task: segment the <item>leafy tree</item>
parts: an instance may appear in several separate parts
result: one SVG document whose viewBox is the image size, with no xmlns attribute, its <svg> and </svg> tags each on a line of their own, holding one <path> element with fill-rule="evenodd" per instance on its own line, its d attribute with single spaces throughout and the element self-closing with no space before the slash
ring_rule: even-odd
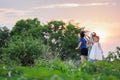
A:
<svg viewBox="0 0 120 80">
<path fill-rule="evenodd" d="M 75 50 L 75 48 L 78 44 L 78 38 L 77 34 L 80 33 L 80 29 L 75 27 L 74 25 L 70 24 L 69 23 L 66 27 L 66 29 L 64 33 L 64 36 L 61 42 L 62 47 L 61 45 L 63 52 L 62 50 L 62 54 L 66 56 L 67 58 L 67 56 L 70 57 L 74 57 L 72 58 L 76 57 L 76 56 L 79 52 Z"/>
<path fill-rule="evenodd" d="M 46 26 L 45 24 L 44 29 L 45 33 L 48 33 L 49 35 L 48 43 L 49 43 L 52 49 L 52 50 L 56 51 L 55 50 L 57 51 L 59 56 L 63 59 L 71 57 L 75 57 L 77 55 L 78 51 L 75 50 L 75 46 L 76 48 L 78 38 L 77 35 L 80 31 L 80 27 L 79 29 L 78 27 L 73 25 L 69 23 L 70 24 L 66 25 L 68 23 L 64 23 L 63 21 L 53 21 L 49 22 Z"/>
<path fill-rule="evenodd" d="M 10 32 L 9 29 L 5 26 L 3 27 L 1 27 L 0 30 L 0 48 L 4 46 L 5 46 L 5 40 L 10 36 Z"/>
<path fill-rule="evenodd" d="M 78 27 L 70 23 L 66 23 L 62 21 L 51 21 L 46 24 L 42 25 L 40 23 L 37 18 L 35 18 L 33 19 L 19 20 L 15 25 L 11 31 L 11 37 L 14 36 L 22 36 L 22 35 L 26 37 L 30 37 L 31 36 L 37 39 L 39 38 L 40 39 L 44 42 L 45 45 L 50 44 L 48 45 L 52 47 L 50 47 L 52 51 L 52 53 L 55 57 L 57 55 L 62 58 L 60 59 L 65 59 L 70 57 L 72 58 L 76 57 L 77 53 L 79 53 L 79 52 L 75 50 L 76 45 L 78 44 L 77 40 L 78 40 L 77 34 L 81 31 Z M 9 46 L 9 43 L 8 44 Z"/>
<path fill-rule="evenodd" d="M 8 38 L 10 36 L 10 32 L 9 29 L 5 26 L 3 27 L 1 27 L 0 30 L 0 64 L 2 62 L 2 58 L 3 52 L 2 51 L 2 47 L 7 47 L 6 42 L 5 42 Z"/>
<path fill-rule="evenodd" d="M 12 36 L 13 35 L 17 34 L 16 35 L 28 34 L 29 30 L 32 29 L 36 28 L 41 27 L 40 23 L 41 22 L 37 20 L 39 19 L 35 18 L 34 19 L 20 20 L 16 23 L 11 32 Z M 30 30 L 30 32 L 31 32 L 31 31 Z M 33 30 L 33 32 L 34 32 L 34 31 Z"/>
</svg>

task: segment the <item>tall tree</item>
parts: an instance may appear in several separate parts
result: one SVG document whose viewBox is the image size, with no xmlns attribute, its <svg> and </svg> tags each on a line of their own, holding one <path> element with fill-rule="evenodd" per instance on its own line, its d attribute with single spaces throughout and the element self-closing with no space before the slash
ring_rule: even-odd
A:
<svg viewBox="0 0 120 80">
<path fill-rule="evenodd" d="M 36 18 L 32 19 L 22 20 L 20 20 L 16 23 L 11 32 L 12 35 L 18 34 L 16 35 L 27 34 L 28 33 L 30 29 L 32 29 L 37 28 L 41 26 L 40 21 Z"/>
<path fill-rule="evenodd" d="M 72 25 L 70 22 L 69 24 L 65 23 L 62 21 L 53 21 L 49 22 L 45 27 L 45 30 L 44 31 L 49 34 L 50 39 L 49 37 L 48 41 L 51 47 L 51 49 L 55 51 L 55 50 L 57 51 L 59 56 L 63 59 L 70 57 L 75 57 L 77 55 L 78 51 L 75 50 L 75 48 L 77 44 L 78 37 L 77 34 L 81 31 L 80 28 L 76 27 L 78 26 Z"/>
</svg>

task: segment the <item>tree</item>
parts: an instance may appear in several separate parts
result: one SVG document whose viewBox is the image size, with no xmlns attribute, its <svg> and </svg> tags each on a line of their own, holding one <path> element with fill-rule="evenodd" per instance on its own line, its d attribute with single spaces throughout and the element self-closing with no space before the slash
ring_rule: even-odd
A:
<svg viewBox="0 0 120 80">
<path fill-rule="evenodd" d="M 41 27 L 40 20 L 39 22 L 37 18 L 33 18 L 35 19 L 31 19 L 23 20 L 23 19 L 18 21 L 13 28 L 11 32 L 11 35 L 19 35 L 28 34 L 28 32 L 32 32 L 29 30 L 36 28 Z M 33 32 L 34 32 L 34 31 L 33 30 Z"/>
<path fill-rule="evenodd" d="M 77 41 L 78 39 L 77 34 L 81 31 L 80 28 L 77 28 L 79 27 L 72 25 L 70 22 L 67 26 L 66 24 L 68 23 L 64 23 L 63 21 L 52 21 L 50 22 L 46 25 L 44 27 L 45 31 L 44 29 L 45 33 L 48 33 L 49 35 L 48 43 L 50 44 L 52 50 L 57 51 L 59 56 L 62 58 L 60 59 L 70 58 L 68 57 L 73 57 L 73 58 L 77 55 L 78 51 L 75 50 L 76 44 L 77 46 Z M 57 54 L 52 53 L 55 55 Z"/>
<path fill-rule="evenodd" d="M 26 39 L 26 37 L 31 37 L 31 36 L 35 39 L 41 40 L 44 44 L 45 45 L 49 45 L 53 56 L 58 56 L 63 60 L 67 58 L 75 58 L 79 52 L 76 50 L 75 49 L 75 48 L 78 43 L 78 35 L 77 37 L 78 33 L 82 30 L 79 27 L 70 23 L 66 23 L 62 21 L 56 21 L 58 20 L 48 22 L 47 24 L 41 25 L 37 18 L 32 19 L 20 20 L 19 20 L 15 25 L 11 31 L 11 37 L 8 39 L 10 40 L 15 37 L 20 37 L 21 35 L 22 39 L 21 41 L 28 41 L 24 39 Z M 18 45 L 13 45 L 16 46 L 16 47 L 13 48 L 16 49 L 17 46 Z M 14 40 L 13 43 L 17 41 L 13 39 Z M 8 43 L 8 47 L 10 44 L 11 43 Z M 38 46 L 37 44 L 36 47 Z M 21 45 L 20 43 L 19 45 Z"/>
<path fill-rule="evenodd" d="M 3 27 L 1 27 L 0 30 L 0 48 L 4 46 L 5 48 L 5 40 L 10 36 L 10 32 L 8 28 L 5 26 Z"/>
</svg>

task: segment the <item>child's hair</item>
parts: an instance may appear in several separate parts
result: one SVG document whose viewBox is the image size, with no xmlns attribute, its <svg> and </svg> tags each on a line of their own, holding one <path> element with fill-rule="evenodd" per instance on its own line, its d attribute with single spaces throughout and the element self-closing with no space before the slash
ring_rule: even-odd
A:
<svg viewBox="0 0 120 80">
<path fill-rule="evenodd" d="M 99 36 L 96 36 L 97 40 L 99 41 L 100 40 Z"/>
<path fill-rule="evenodd" d="M 80 35 L 82 38 L 86 35 L 84 33 L 86 32 L 82 31 L 80 34 Z"/>
<path fill-rule="evenodd" d="M 94 32 L 92 32 L 92 36 L 95 37 L 96 35 L 96 33 Z"/>
</svg>

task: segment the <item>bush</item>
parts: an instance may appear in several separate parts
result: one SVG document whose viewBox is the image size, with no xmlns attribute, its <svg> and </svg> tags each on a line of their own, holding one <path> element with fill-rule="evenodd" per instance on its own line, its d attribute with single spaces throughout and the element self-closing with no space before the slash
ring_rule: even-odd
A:
<svg viewBox="0 0 120 80">
<path fill-rule="evenodd" d="M 7 54 L 6 56 L 8 56 L 11 60 L 16 61 L 16 62 L 21 64 L 24 65 L 29 65 L 34 64 L 34 60 L 40 56 L 43 52 L 43 49 L 45 46 L 40 39 L 38 39 L 28 36 L 30 37 L 21 36 L 23 37 L 18 36 L 17 38 L 17 36 L 15 37 L 9 38 L 11 39 L 7 42 L 8 44 L 8 48 L 4 48 L 3 51 L 4 51 L 4 55 Z"/>
<path fill-rule="evenodd" d="M 53 59 L 55 60 L 40 60 L 39 64 L 36 65 L 31 67 L 14 66 L 13 65 L 11 66 L 4 65 L 0 64 L 0 70 L 1 74 L 0 75 L 0 79 L 4 80 L 6 79 L 15 80 L 19 80 L 17 79 L 22 80 L 20 79 L 25 80 L 119 80 L 120 78 L 120 72 L 119 68 L 120 64 L 116 65 L 115 63 L 103 62 L 99 61 L 95 63 L 84 62 L 81 66 L 77 68 L 63 62 L 57 59 Z"/>
<path fill-rule="evenodd" d="M 116 47 L 116 51 L 115 52 L 111 51 L 110 50 L 108 57 L 107 55 L 106 61 L 112 62 L 113 61 L 120 61 L 120 47 Z"/>
</svg>

